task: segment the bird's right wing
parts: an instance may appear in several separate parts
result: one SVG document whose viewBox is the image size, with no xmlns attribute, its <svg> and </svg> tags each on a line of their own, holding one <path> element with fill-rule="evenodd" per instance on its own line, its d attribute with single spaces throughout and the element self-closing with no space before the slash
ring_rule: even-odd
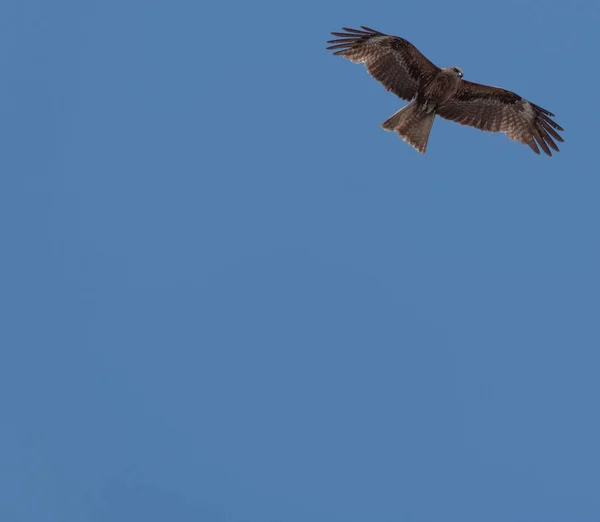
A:
<svg viewBox="0 0 600 522">
<path fill-rule="evenodd" d="M 369 73 L 389 91 L 406 100 L 414 98 L 420 86 L 440 70 L 431 62 L 413 45 L 403 38 L 387 35 L 361 25 L 361 30 L 343 28 L 344 32 L 331 32 L 337 38 L 326 43 L 334 44 L 326 48 L 332 50 L 339 49 L 333 54 L 341 55 L 355 63 L 364 63 Z"/>
<path fill-rule="evenodd" d="M 484 85 L 468 81 L 460 81 L 459 89 L 453 97 L 447 101 L 437 110 L 437 114 L 446 119 L 477 128 L 484 131 L 505 133 L 509 138 L 530 146 L 533 151 L 539 154 L 539 146 L 547 155 L 552 156 L 550 149 L 559 150 L 554 140 L 561 142 L 565 140 L 556 132 L 564 129 L 551 119 L 554 114 L 524 99 L 520 96 L 512 92 L 501 88 Z"/>
</svg>

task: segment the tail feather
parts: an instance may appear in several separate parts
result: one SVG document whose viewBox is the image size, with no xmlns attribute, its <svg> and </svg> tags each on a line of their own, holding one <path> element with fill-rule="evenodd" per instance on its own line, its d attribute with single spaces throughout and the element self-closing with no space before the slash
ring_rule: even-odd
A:
<svg viewBox="0 0 600 522">
<path fill-rule="evenodd" d="M 425 112 L 416 102 L 412 102 L 397 112 L 381 125 L 385 130 L 397 132 L 400 137 L 421 153 L 425 153 L 429 136 L 435 116 L 435 112 Z"/>
</svg>

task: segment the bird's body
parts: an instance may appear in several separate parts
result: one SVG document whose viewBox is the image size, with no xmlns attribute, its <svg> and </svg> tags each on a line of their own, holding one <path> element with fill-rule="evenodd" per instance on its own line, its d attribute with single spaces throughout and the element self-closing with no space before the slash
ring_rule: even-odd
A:
<svg viewBox="0 0 600 522">
<path fill-rule="evenodd" d="M 416 99 L 417 103 L 422 105 L 424 110 L 428 112 L 435 111 L 438 107 L 442 105 L 456 93 L 462 76 L 462 72 L 457 73 L 456 68 L 450 68 L 446 69 L 441 69 L 439 73 L 434 76 L 417 91 Z"/>
<path fill-rule="evenodd" d="M 384 129 L 396 132 L 421 153 L 425 152 L 431 128 L 436 115 L 466 125 L 492 132 L 503 132 L 510 138 L 530 146 L 535 153 L 540 154 L 540 148 L 551 157 L 550 149 L 559 150 L 554 140 L 564 142 L 563 138 L 556 132 L 564 130 L 551 119 L 552 113 L 505 89 L 483 85 L 464 80 L 462 71 L 459 67 L 439 68 L 422 55 L 410 42 L 399 37 L 390 36 L 362 26 L 360 30 L 344 28 L 344 33 L 332 33 L 337 39 L 327 42 L 332 44 L 328 49 L 338 49 L 334 54 L 341 55 L 356 63 L 364 63 L 369 73 L 400 98 L 411 101 L 381 125 Z"/>
</svg>

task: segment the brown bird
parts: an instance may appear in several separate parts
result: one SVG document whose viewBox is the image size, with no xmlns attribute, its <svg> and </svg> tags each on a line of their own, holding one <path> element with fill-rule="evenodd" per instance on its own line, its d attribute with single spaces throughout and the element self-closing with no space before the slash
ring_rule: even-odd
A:
<svg viewBox="0 0 600 522">
<path fill-rule="evenodd" d="M 403 38 L 392 36 L 361 26 L 361 30 L 343 28 L 344 32 L 331 32 L 338 38 L 328 41 L 330 50 L 337 50 L 333 55 L 341 55 L 355 63 L 364 63 L 369 73 L 387 89 L 403 99 L 412 101 L 389 118 L 381 125 L 385 130 L 397 132 L 400 137 L 420 152 L 425 152 L 435 115 L 489 132 L 503 132 L 510 138 L 529 146 L 536 154 L 540 154 L 540 147 L 548 156 L 552 155 L 550 149 L 559 150 L 554 140 L 564 142 L 558 131 L 564 130 L 550 118 L 555 115 L 506 89 L 479 84 L 464 80 L 462 71 L 459 67 L 439 68 L 430 61 L 413 45 Z"/>
</svg>

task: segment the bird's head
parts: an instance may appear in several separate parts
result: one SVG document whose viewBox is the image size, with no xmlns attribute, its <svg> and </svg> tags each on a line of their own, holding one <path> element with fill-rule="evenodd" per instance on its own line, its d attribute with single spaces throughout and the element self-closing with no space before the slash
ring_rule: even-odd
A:
<svg viewBox="0 0 600 522">
<path fill-rule="evenodd" d="M 463 70 L 456 66 L 454 66 L 449 68 L 449 70 L 453 72 L 458 78 L 462 79 L 463 75 Z"/>
</svg>

